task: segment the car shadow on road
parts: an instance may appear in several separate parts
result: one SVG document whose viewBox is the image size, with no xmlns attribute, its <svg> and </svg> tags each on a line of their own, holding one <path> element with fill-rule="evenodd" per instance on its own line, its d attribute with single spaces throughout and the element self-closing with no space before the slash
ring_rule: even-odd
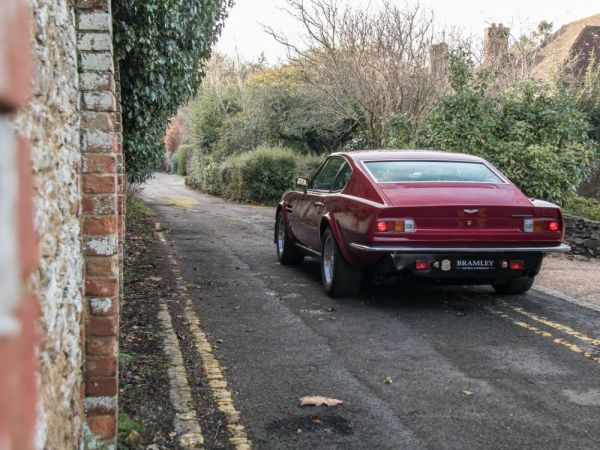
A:
<svg viewBox="0 0 600 450">
<path fill-rule="evenodd" d="M 507 297 L 498 295 L 488 286 L 457 286 L 439 285 L 432 282 L 426 284 L 404 279 L 389 285 L 375 284 L 371 278 L 363 279 L 363 285 L 358 295 L 354 297 L 334 299 L 341 305 L 352 306 L 365 305 L 388 310 L 441 310 L 446 311 L 450 309 L 466 314 L 483 306 L 495 306 L 500 299 Z M 321 272 L 320 263 L 317 258 L 307 257 L 301 265 L 292 269 L 298 270 L 307 275 L 316 286 L 321 286 Z M 510 296 L 513 298 L 521 296 Z"/>
</svg>

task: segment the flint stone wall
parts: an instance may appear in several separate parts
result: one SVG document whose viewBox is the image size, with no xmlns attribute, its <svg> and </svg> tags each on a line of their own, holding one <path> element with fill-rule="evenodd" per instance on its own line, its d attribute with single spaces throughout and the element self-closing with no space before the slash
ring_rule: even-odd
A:
<svg viewBox="0 0 600 450">
<path fill-rule="evenodd" d="M 565 239 L 571 247 L 571 252 L 575 254 L 596 258 L 600 258 L 600 221 L 596 221 L 566 214 L 564 215 L 565 223 L 565 228 L 566 234 Z"/>
<path fill-rule="evenodd" d="M 34 223 L 39 239 L 39 267 L 32 277 L 33 289 L 38 293 L 40 314 L 39 325 L 42 338 L 39 355 L 39 404 L 35 444 L 37 448 L 78 448 L 82 424 L 82 356 L 81 341 L 83 265 L 80 236 L 80 128 L 77 47 L 74 9 L 71 0 L 30 0 L 32 15 L 32 48 L 34 75 L 30 103 L 15 119 L 19 133 L 30 140 L 32 156 L 35 212 Z"/>
</svg>

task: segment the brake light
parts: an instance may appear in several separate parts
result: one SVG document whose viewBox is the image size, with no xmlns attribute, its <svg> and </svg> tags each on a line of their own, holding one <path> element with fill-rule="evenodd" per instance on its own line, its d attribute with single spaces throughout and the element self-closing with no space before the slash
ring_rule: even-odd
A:
<svg viewBox="0 0 600 450">
<path fill-rule="evenodd" d="M 510 269 L 515 270 L 522 270 L 524 267 L 524 261 L 522 260 L 511 260 L 509 264 Z"/>
<path fill-rule="evenodd" d="M 523 228 L 524 232 L 529 233 L 534 232 L 538 233 L 540 232 L 551 231 L 555 232 L 560 230 L 560 223 L 557 221 L 539 220 L 529 219 L 525 219 Z"/>
<path fill-rule="evenodd" d="M 385 232 L 388 230 L 386 222 L 377 222 L 377 230 L 381 232 Z"/>
<path fill-rule="evenodd" d="M 429 261 L 423 260 L 418 260 L 415 262 L 415 266 L 416 270 L 425 270 L 429 269 L 430 266 Z"/>
</svg>

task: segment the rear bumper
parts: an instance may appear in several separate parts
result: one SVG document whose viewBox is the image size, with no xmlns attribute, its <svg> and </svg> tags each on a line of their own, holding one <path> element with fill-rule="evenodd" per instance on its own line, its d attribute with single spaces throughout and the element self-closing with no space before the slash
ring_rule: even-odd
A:
<svg viewBox="0 0 600 450">
<path fill-rule="evenodd" d="M 405 246 L 374 246 L 356 243 L 351 243 L 350 247 L 355 250 L 371 253 L 400 254 L 415 254 L 444 253 L 442 254 L 455 253 L 459 254 L 472 253 L 478 254 L 485 253 L 539 253 L 558 252 L 565 253 L 571 250 L 570 246 L 564 243 L 554 246 L 528 246 L 518 247 L 520 246 L 490 247 L 485 246 L 477 247 L 456 247 L 434 246 L 421 247 Z"/>
</svg>

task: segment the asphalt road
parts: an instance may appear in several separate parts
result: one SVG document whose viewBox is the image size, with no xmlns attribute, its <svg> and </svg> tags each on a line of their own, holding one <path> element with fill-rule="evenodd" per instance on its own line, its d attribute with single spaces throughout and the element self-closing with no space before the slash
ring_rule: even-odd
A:
<svg viewBox="0 0 600 450">
<path fill-rule="evenodd" d="M 141 196 L 158 214 L 184 266 L 184 278 L 190 287 L 196 311 L 222 365 L 252 442 L 256 448 L 431 449 L 587 449 L 600 448 L 600 314 L 534 291 L 522 296 L 498 296 L 489 288 L 399 286 L 366 290 L 353 299 L 329 299 L 321 288 L 318 261 L 308 259 L 299 267 L 289 268 L 278 265 L 273 240 L 274 209 L 236 204 L 186 189 L 181 178 L 158 173 L 146 186 Z M 300 396 L 321 395 L 343 400 L 343 405 L 331 408 L 299 407 Z"/>
</svg>

